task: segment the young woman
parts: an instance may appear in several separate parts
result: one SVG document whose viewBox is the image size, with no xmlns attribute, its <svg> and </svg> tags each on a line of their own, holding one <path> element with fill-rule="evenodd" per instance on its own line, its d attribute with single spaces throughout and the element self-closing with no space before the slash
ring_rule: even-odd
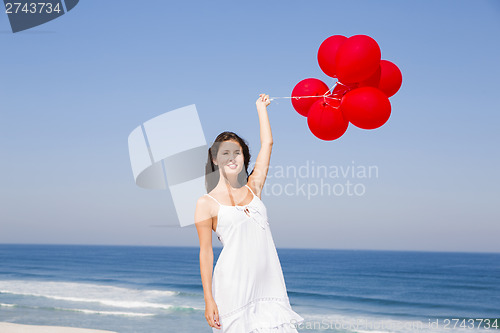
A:
<svg viewBox="0 0 500 333">
<path fill-rule="evenodd" d="M 249 148 L 245 141 L 233 132 L 224 132 L 217 136 L 213 145 L 209 148 L 206 169 L 206 185 L 208 193 L 198 199 L 195 214 L 195 221 L 200 243 L 200 269 L 206 307 L 204 316 L 214 332 L 237 333 L 279 332 L 284 333 L 297 332 L 295 325 L 305 320 L 291 309 L 280 263 L 267 218 L 267 210 L 261 199 L 261 194 L 268 171 L 273 141 L 267 110 L 270 101 L 268 95 L 261 94 L 256 103 L 259 118 L 261 147 L 253 170 L 249 176 L 247 170 L 250 159 Z M 212 230 L 216 233 L 223 246 L 212 275 L 213 260 Z"/>
</svg>

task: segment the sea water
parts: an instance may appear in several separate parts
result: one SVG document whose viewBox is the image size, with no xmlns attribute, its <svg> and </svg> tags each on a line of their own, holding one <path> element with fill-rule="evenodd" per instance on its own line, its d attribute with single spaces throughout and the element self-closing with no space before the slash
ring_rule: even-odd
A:
<svg viewBox="0 0 500 333">
<path fill-rule="evenodd" d="M 292 308 L 306 320 L 296 328 L 301 332 L 445 332 L 466 331 L 479 328 L 494 330 L 500 325 L 500 254 L 490 253 L 403 252 L 393 251 L 287 249 L 278 249 Z M 81 327 L 110 330 L 122 333 L 139 332 L 212 332 L 204 317 L 204 301 L 199 266 L 198 247 L 67 246 L 59 245 L 0 245 L 0 321 L 27 324 Z M 221 249 L 215 248 L 214 265 Z"/>
</svg>

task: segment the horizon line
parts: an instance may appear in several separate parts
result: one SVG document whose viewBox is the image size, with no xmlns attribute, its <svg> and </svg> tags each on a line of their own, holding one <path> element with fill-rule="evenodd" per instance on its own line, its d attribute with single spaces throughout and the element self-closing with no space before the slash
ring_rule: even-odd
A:
<svg viewBox="0 0 500 333">
<path fill-rule="evenodd" d="M 455 253 L 478 254 L 500 254 L 500 251 L 496 252 L 490 251 L 467 251 L 445 250 L 420 250 L 398 249 L 360 249 L 338 248 L 308 248 L 286 247 L 277 247 L 277 249 L 288 250 L 299 250 L 334 251 L 355 251 L 378 252 L 405 252 L 438 253 Z M 65 246 L 108 247 L 139 247 L 172 248 L 199 248 L 199 246 L 185 245 L 139 245 L 135 244 L 131 245 L 125 244 L 78 244 L 56 243 L 6 243 L 0 242 L 0 246 L 6 245 L 23 246 Z M 219 246 L 214 246 L 213 249 L 223 249 Z"/>
</svg>

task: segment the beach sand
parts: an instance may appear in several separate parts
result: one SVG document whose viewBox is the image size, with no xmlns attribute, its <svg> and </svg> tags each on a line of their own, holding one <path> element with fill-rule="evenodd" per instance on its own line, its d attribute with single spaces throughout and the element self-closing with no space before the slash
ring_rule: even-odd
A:
<svg viewBox="0 0 500 333">
<path fill-rule="evenodd" d="M 117 333 L 115 332 L 101 330 L 85 329 L 80 328 L 64 327 L 46 326 L 28 325 L 14 324 L 10 323 L 0 322 L 0 332 L 5 333 Z"/>
</svg>

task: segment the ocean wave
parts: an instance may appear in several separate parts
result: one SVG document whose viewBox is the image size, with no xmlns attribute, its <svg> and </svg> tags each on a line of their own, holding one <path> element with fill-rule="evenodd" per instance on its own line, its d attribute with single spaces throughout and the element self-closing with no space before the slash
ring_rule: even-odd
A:
<svg viewBox="0 0 500 333">
<path fill-rule="evenodd" d="M 74 291 L 91 293 L 120 294 L 140 294 L 144 296 L 157 296 L 170 297 L 179 295 L 180 291 L 141 289 L 136 289 L 112 286 L 110 285 L 103 285 L 86 283 L 66 282 L 27 280 L 0 280 L 0 290 L 5 289 L 22 290 L 27 292 L 38 293 L 41 291 L 39 290 L 50 292 L 63 290 L 70 291 Z"/>
<path fill-rule="evenodd" d="M 399 299 L 392 299 L 386 298 L 339 294 L 323 294 L 312 291 L 310 292 L 287 291 L 289 296 L 293 296 L 313 299 L 318 300 L 322 299 L 330 301 L 334 301 L 349 302 L 355 304 L 361 304 L 365 305 L 369 304 L 379 306 L 402 307 L 406 307 L 418 309 L 435 309 L 458 310 L 469 310 L 468 306 L 456 303 L 433 303 L 422 301 L 415 301 Z M 492 308 L 485 305 L 483 306 L 476 306 L 477 309 L 488 311 Z"/>
<path fill-rule="evenodd" d="M 18 307 L 24 309 L 39 309 L 50 310 L 63 311 L 78 312 L 88 314 L 108 315 L 119 316 L 142 317 L 154 316 L 157 314 L 151 313 L 125 312 L 117 311 L 107 311 L 101 310 L 83 309 L 67 308 L 55 307 L 31 306 L 14 304 L 10 304 L 0 303 L 0 307 Z"/>
<path fill-rule="evenodd" d="M 14 304 L 10 304 L 0 303 L 0 307 L 15 307 L 18 305 Z"/>
<path fill-rule="evenodd" d="M 145 317 L 154 316 L 156 315 L 153 313 L 145 313 L 129 312 L 107 311 L 97 310 L 83 309 L 63 308 L 55 307 L 54 310 L 62 311 L 79 312 L 87 314 L 107 315 L 116 316 L 141 317 Z"/>
<path fill-rule="evenodd" d="M 35 281 L 21 280 L 4 280 L 0 282 L 0 294 L 6 294 L 30 297 L 41 297 L 60 301 L 82 303 L 95 303 L 109 307 L 133 309 L 150 308 L 164 310 L 178 311 L 205 310 L 193 305 L 176 303 L 186 301 L 178 297 L 181 292 L 165 290 L 144 290 L 102 285 L 68 282 Z"/>
<path fill-rule="evenodd" d="M 191 306 L 174 305 L 172 304 L 156 303 L 133 301 L 121 301 L 106 299 L 78 298 L 80 297 L 65 297 L 61 296 L 47 295 L 31 293 L 24 293 L 14 292 L 6 290 L 0 290 L 0 293 L 15 295 L 36 297 L 40 297 L 57 300 L 64 301 L 72 302 L 89 303 L 97 303 L 103 305 L 120 308 L 128 308 L 132 309 L 137 308 L 152 308 L 166 310 L 201 310 L 203 309 Z"/>
</svg>

